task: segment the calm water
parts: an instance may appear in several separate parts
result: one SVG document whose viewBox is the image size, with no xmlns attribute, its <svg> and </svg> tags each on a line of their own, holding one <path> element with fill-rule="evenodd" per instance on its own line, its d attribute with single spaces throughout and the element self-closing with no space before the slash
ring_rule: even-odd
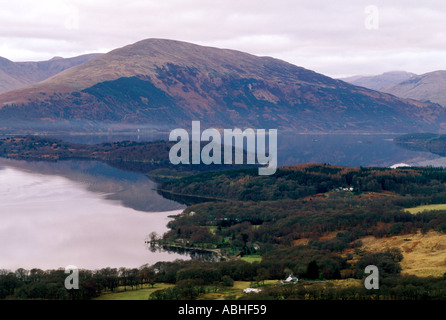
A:
<svg viewBox="0 0 446 320">
<path fill-rule="evenodd" d="M 68 161 L 53 163 L 16 161 L 0 159 L 0 267 L 13 270 L 22 267 L 28 269 L 35 267 L 49 269 L 74 265 L 80 268 L 95 269 L 105 267 L 138 267 L 146 263 L 152 264 L 161 260 L 166 261 L 188 257 L 164 252 L 150 252 L 145 246 L 144 240 L 147 235 L 154 231 L 161 234 L 167 230 L 168 215 L 181 212 L 183 206 L 163 198 L 153 191 L 155 184 L 142 175 L 120 171 L 96 162 L 80 162 Z"/>
<path fill-rule="evenodd" d="M 314 162 L 350 166 L 391 166 L 397 163 L 405 163 L 419 165 L 426 164 L 426 161 L 437 160 L 442 157 L 426 152 L 417 152 L 404 149 L 394 144 L 392 139 L 399 134 L 303 134 L 299 133 L 293 134 L 279 132 L 278 141 L 278 160 L 279 166 L 300 163 Z M 99 135 L 71 135 L 61 134 L 55 137 L 63 140 L 77 143 L 92 144 L 129 140 L 135 141 L 168 140 L 169 136 L 169 132 L 161 133 L 142 133 L 131 133 L 115 135 L 109 135 L 105 134 Z"/>
<path fill-rule="evenodd" d="M 163 198 L 154 191 L 156 184 L 142 174 L 122 171 L 94 161 L 29 162 L 0 159 L 0 269 L 34 268 L 49 269 L 75 265 L 80 268 L 95 269 L 106 267 L 138 267 L 142 265 L 188 257 L 164 252 L 151 252 L 145 246 L 144 241 L 147 235 L 153 231 L 161 234 L 167 230 L 168 215 L 182 211 L 183 205 Z M 278 165 L 315 162 L 354 166 L 390 166 L 397 163 L 427 165 L 446 164 L 445 159 L 429 153 L 410 151 L 397 146 L 392 141 L 393 135 L 279 135 Z M 146 140 L 169 137 L 161 135 L 155 137 L 127 135 L 125 137 L 109 136 L 81 136 L 59 137 L 73 142 L 90 143 L 123 140 Z"/>
<path fill-rule="evenodd" d="M 441 157 L 428 152 L 419 152 L 407 150 L 394 144 L 392 140 L 398 135 L 386 134 L 328 134 L 324 135 L 299 134 L 295 135 L 286 135 L 279 137 L 278 146 L 278 150 L 279 164 L 284 165 L 313 162 L 318 163 L 327 163 L 335 165 L 354 166 L 376 166 L 389 167 L 398 163 L 404 163 L 417 165 L 424 161 L 428 162 L 440 159 Z"/>
</svg>

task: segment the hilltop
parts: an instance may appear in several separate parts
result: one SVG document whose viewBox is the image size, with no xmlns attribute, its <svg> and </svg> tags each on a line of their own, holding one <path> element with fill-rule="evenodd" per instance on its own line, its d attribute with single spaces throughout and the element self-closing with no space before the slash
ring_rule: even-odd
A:
<svg viewBox="0 0 446 320">
<path fill-rule="evenodd" d="M 440 130 L 446 117 L 444 108 L 436 104 L 410 100 L 352 85 L 272 57 L 261 57 L 239 51 L 202 46 L 185 42 L 161 39 L 147 39 L 124 47 L 113 50 L 94 59 L 63 71 L 39 83 L 0 95 L 0 125 L 5 129 L 60 129 L 105 130 L 135 126 L 171 130 L 179 126 L 190 126 L 191 120 L 199 120 L 205 125 L 220 128 L 246 127 L 269 128 L 305 132 L 353 131 L 358 132 L 407 132 L 431 129 Z"/>
<path fill-rule="evenodd" d="M 442 70 L 439 70 L 412 77 L 411 78 L 389 87 L 384 90 L 384 91 L 395 95 L 401 97 L 415 99 L 421 101 L 427 101 L 437 103 L 446 106 L 446 71 Z"/>
</svg>

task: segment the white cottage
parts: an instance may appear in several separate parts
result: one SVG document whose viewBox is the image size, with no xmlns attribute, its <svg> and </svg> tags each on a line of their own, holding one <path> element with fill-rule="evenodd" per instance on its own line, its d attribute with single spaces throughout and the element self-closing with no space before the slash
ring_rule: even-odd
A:
<svg viewBox="0 0 446 320">
<path fill-rule="evenodd" d="M 284 281 L 284 283 L 290 284 L 288 283 L 297 284 L 298 282 L 298 278 L 296 277 L 292 274 L 290 274 Z"/>
</svg>

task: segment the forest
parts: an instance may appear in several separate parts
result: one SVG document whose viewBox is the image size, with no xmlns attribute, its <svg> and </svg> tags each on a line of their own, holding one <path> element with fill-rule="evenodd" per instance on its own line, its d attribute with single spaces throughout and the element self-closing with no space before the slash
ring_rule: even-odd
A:
<svg viewBox="0 0 446 320">
<path fill-rule="evenodd" d="M 234 286 L 234 281 L 251 281 L 251 285 L 261 287 L 261 292 L 244 295 L 239 299 L 278 300 L 397 300 L 444 300 L 446 293 L 446 275 L 440 278 L 430 277 L 401 276 L 399 264 L 401 257 L 400 252 L 391 250 L 382 253 L 366 254 L 359 260 L 351 277 L 357 279 L 364 279 L 364 266 L 373 263 L 380 267 L 380 290 L 368 290 L 361 286 L 340 287 L 328 284 L 328 287 L 314 284 L 326 282 L 325 275 L 320 273 L 322 259 L 313 255 L 319 262 L 312 260 L 307 264 L 305 273 L 297 284 L 288 284 L 260 285 L 273 276 L 271 267 L 268 263 L 250 262 L 235 260 L 208 262 L 193 260 L 178 260 L 171 262 L 159 262 L 153 265 L 144 265 L 138 268 L 104 268 L 97 270 L 79 270 L 79 288 L 68 290 L 63 286 L 67 275 L 63 269 L 51 270 L 32 269 L 28 270 L 20 268 L 15 271 L 0 270 L 0 299 L 17 300 L 90 300 L 98 297 L 105 292 L 115 292 L 119 288 L 130 291 L 160 283 L 174 285 L 164 289 L 155 289 L 148 299 L 155 300 L 193 300 L 208 292 L 224 291 Z M 227 296 L 231 301 L 235 297 Z M 307 260 L 300 262 L 303 266 Z M 311 252 L 300 252 L 305 255 Z"/>
<path fill-rule="evenodd" d="M 428 168 L 407 168 L 401 169 L 340 167 L 320 164 L 319 163 L 280 168 L 274 176 L 258 176 L 253 169 L 218 172 L 208 172 L 163 183 L 159 186 L 165 196 L 170 194 L 174 200 L 177 194 L 208 197 L 206 202 L 190 204 L 185 211 L 168 224 L 170 231 L 162 238 L 167 241 L 180 241 L 195 245 L 224 247 L 246 251 L 252 251 L 252 245 L 257 243 L 258 251 L 263 254 L 276 248 L 291 247 L 294 241 L 303 238 L 312 239 L 313 246 L 327 248 L 335 252 L 340 252 L 356 240 L 367 235 L 373 235 L 378 237 L 430 230 L 446 232 L 446 215 L 441 211 L 430 211 L 414 215 L 403 209 L 425 204 L 446 203 L 446 172 L 440 169 Z M 337 237 L 321 244 L 317 239 L 327 233 L 337 231 Z M 213 196 L 219 201 L 211 201 Z"/>
<path fill-rule="evenodd" d="M 274 176 L 259 176 L 252 169 L 217 172 L 208 172 L 163 183 L 159 186 L 165 196 L 170 194 L 172 199 L 191 199 L 195 196 L 202 196 L 200 203 L 187 202 L 188 208 L 167 226 L 171 229 L 155 242 L 161 244 L 181 243 L 185 247 L 217 248 L 226 257 L 241 257 L 256 254 L 262 256 L 259 264 L 269 278 L 280 279 L 290 272 L 301 278 L 338 279 L 361 277 L 362 259 L 375 262 L 384 277 L 399 274 L 401 269 L 398 265 L 402 258 L 397 249 L 373 254 L 361 251 L 361 238 L 368 236 L 382 238 L 419 232 L 426 233 L 431 230 L 442 233 L 446 233 L 446 211 L 436 210 L 412 214 L 404 209 L 427 204 L 446 203 L 446 171 L 436 168 L 358 168 L 316 164 L 305 164 L 279 168 Z M 310 265 L 316 266 L 313 276 L 309 276 Z M 303 239 L 308 240 L 301 245 Z"/>
</svg>

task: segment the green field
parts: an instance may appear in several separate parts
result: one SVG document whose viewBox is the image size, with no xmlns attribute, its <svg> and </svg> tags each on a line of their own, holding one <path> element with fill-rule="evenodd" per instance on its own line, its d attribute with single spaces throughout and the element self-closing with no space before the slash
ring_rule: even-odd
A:
<svg viewBox="0 0 446 320">
<path fill-rule="evenodd" d="M 405 209 L 405 211 L 407 211 L 411 213 L 412 214 L 416 214 L 424 211 L 439 210 L 446 210 L 446 204 L 434 204 L 430 205 L 424 205 Z"/>
<path fill-rule="evenodd" d="M 173 284 L 164 284 L 156 283 L 153 289 L 151 286 L 146 286 L 140 289 L 132 290 L 128 288 L 125 292 L 123 287 L 118 288 L 117 292 L 107 292 L 103 293 L 98 297 L 93 300 L 147 300 L 152 292 L 174 286 Z M 255 287 L 260 287 L 263 285 L 271 285 L 276 284 L 279 280 L 266 280 L 261 284 L 255 284 L 249 281 L 234 281 L 234 286 L 214 291 L 212 287 L 208 293 L 201 295 L 199 299 L 204 300 L 212 300 L 235 299 L 243 295 L 244 295 L 243 290 L 252 286 Z"/>
<path fill-rule="evenodd" d="M 156 283 L 153 288 L 151 286 L 147 285 L 142 288 L 132 290 L 129 288 L 125 291 L 123 287 L 118 288 L 117 292 L 106 292 L 102 294 L 98 297 L 93 300 L 148 300 L 151 293 L 157 290 L 163 289 L 175 286 L 172 284 L 164 284 Z"/>
<path fill-rule="evenodd" d="M 243 260 L 247 262 L 253 263 L 254 262 L 261 262 L 262 258 L 261 256 L 256 254 L 251 254 L 253 255 L 246 255 L 240 258 Z"/>
</svg>

